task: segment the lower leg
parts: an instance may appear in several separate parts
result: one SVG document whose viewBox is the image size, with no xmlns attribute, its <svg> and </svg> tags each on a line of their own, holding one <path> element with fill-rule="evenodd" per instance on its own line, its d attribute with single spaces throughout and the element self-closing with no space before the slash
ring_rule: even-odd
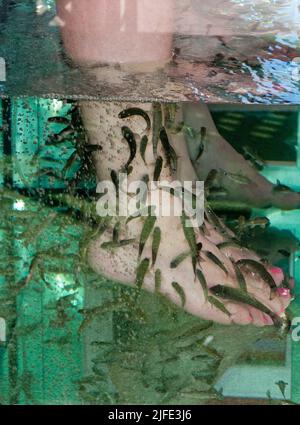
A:
<svg viewBox="0 0 300 425">
<path fill-rule="evenodd" d="M 61 31 L 66 53 L 75 63 L 89 66 L 93 65 L 110 64 L 164 63 L 169 60 L 172 54 L 173 8 L 173 0 L 151 0 L 125 1 L 115 0 L 57 0 L 58 15 L 61 23 Z"/>
<path fill-rule="evenodd" d="M 196 278 L 192 263 L 191 256 L 187 257 L 174 268 L 174 262 L 181 254 L 189 251 L 189 246 L 179 217 L 164 217 L 158 216 L 154 225 L 162 233 L 156 261 L 154 266 L 149 265 L 143 281 L 143 289 L 155 292 L 155 277 L 157 270 L 161 270 L 161 280 L 160 293 L 166 296 L 175 303 L 183 306 L 188 312 L 201 317 L 223 323 L 233 322 L 243 324 L 253 323 L 257 325 L 273 324 L 271 317 L 249 305 L 221 300 L 230 315 L 223 312 L 205 298 L 205 292 Z M 120 112 L 129 107 L 141 107 L 141 105 L 125 105 L 121 103 L 92 103 L 88 102 L 81 105 L 84 123 L 91 143 L 101 145 L 102 150 L 95 157 L 98 180 L 110 180 L 112 171 L 118 172 L 127 162 L 130 151 L 127 143 L 122 137 L 121 126 L 128 126 L 132 131 L 137 142 L 137 153 L 130 165 L 134 168 L 128 177 L 128 182 L 140 180 L 147 174 L 152 181 L 156 162 L 153 152 L 152 131 L 148 132 L 144 119 L 139 116 L 130 117 L 125 119 L 119 118 Z M 95 271 L 112 279 L 130 285 L 136 281 L 138 267 L 144 260 L 152 258 L 153 231 L 148 237 L 139 259 L 139 242 L 145 219 L 138 218 L 127 222 L 121 220 L 120 240 L 131 240 L 130 244 L 112 249 L 103 248 L 106 242 L 112 241 L 112 229 L 107 230 L 91 244 L 89 251 L 89 262 Z M 235 287 L 239 285 L 234 264 L 241 259 L 252 259 L 259 261 L 255 253 L 227 242 L 233 235 L 222 234 L 222 230 L 209 222 L 208 217 L 203 226 L 195 230 L 196 240 L 202 247 L 197 262 L 197 269 L 201 271 L 209 288 L 219 284 Z M 291 297 L 283 297 L 278 293 L 270 301 L 270 288 L 259 275 L 245 271 L 244 275 L 249 293 L 278 315 L 282 314 Z M 180 177 L 183 181 L 192 168 L 184 144 L 180 143 L 181 137 L 175 135 L 172 139 L 173 146 L 177 151 Z M 163 158 L 163 166 L 160 179 L 169 180 L 173 178 L 163 150 L 159 144 L 157 154 Z M 147 134 L 149 140 L 145 154 L 145 164 L 139 153 L 141 138 Z M 143 104 L 142 108 L 150 116 L 152 130 L 153 128 L 152 104 Z M 278 285 L 282 282 L 283 275 L 274 273 L 273 277 Z M 226 242 L 222 249 L 216 245 Z M 216 256 L 221 264 L 216 263 Z"/>
<path fill-rule="evenodd" d="M 206 224 L 194 232 L 197 248 L 202 247 L 203 252 L 192 262 L 189 255 L 174 268 L 174 258 L 178 263 L 178 256 L 191 250 L 179 217 L 158 217 L 155 224 L 156 229 L 161 235 L 155 266 L 148 267 L 144 274 L 143 287 L 150 291 L 155 291 L 155 277 L 157 270 L 161 271 L 161 279 L 160 292 L 193 314 L 223 323 L 253 323 L 259 325 L 272 324 L 272 317 L 248 305 L 224 301 L 223 311 L 207 299 L 201 284 L 204 280 L 209 288 L 221 283 L 233 287 L 239 286 L 234 263 L 242 258 L 258 259 L 254 252 L 226 244 L 231 237 L 220 222 L 219 227 L 212 224 L 216 219 L 208 213 Z M 161 2 L 153 0 L 149 9 L 149 2 L 140 0 L 138 4 L 143 4 L 142 10 L 150 12 L 143 15 L 154 25 L 156 39 L 147 49 L 147 34 L 133 31 L 132 18 L 137 22 L 137 12 L 125 14 L 125 33 L 128 49 L 124 51 L 124 34 L 120 33 L 122 25 L 116 14 L 106 13 L 121 5 L 118 1 L 92 0 L 88 2 L 70 2 L 66 0 L 57 0 L 59 15 L 63 22 L 62 33 L 66 50 L 74 61 L 88 66 L 110 62 L 116 63 L 157 62 L 164 61 L 171 56 L 171 24 L 170 13 L 172 0 Z M 121 126 L 128 125 L 133 132 L 139 146 L 146 130 L 144 120 L 138 117 L 123 119 L 118 117 L 120 112 L 128 106 L 123 104 L 83 103 L 81 107 L 85 126 L 91 143 L 101 145 L 103 151 L 94 154 L 98 181 L 110 180 L 114 172 L 123 168 L 128 163 L 129 151 L 127 142 L 122 139 Z M 144 219 L 138 218 L 127 223 L 121 222 L 120 236 L 122 240 L 131 240 L 131 244 L 110 250 L 103 248 L 103 243 L 112 240 L 112 229 L 108 229 L 104 234 L 91 244 L 89 251 L 89 261 L 93 268 L 100 273 L 126 284 L 132 284 L 136 281 L 139 265 L 152 257 L 152 247 L 153 233 L 148 237 L 139 258 L 141 233 L 144 226 Z M 281 315 L 291 297 L 282 298 L 278 293 L 270 301 L 268 285 L 256 273 L 244 273 L 249 294 L 253 295 L 277 315 Z M 145 154 L 146 166 L 139 155 L 135 155 L 131 163 L 132 171 L 128 181 L 139 180 L 147 174 L 152 181 L 157 158 L 153 154 L 153 144 L 149 141 Z M 172 136 L 178 153 L 178 169 L 181 180 L 195 178 L 182 138 L 182 134 Z M 160 178 L 172 179 L 172 173 L 167 165 L 167 158 L 160 145 L 158 152 L 164 163 Z M 212 150 L 211 157 L 207 162 L 210 167 L 218 154 L 217 150 Z M 202 282 L 195 280 L 195 266 L 203 275 Z M 152 105 L 142 105 L 148 110 L 153 128 Z M 277 284 L 281 283 L 283 276 L 273 276 Z M 95 68 L 94 73 L 101 76 L 101 68 Z M 137 2 L 125 2 L 125 6 L 129 7 Z M 226 242 L 224 248 L 220 249 L 217 244 Z M 138 42 L 139 50 L 130 48 Z M 156 29 L 166 24 L 163 32 Z M 204 125 L 208 125 L 210 117 L 206 117 Z M 153 137 L 150 131 L 149 140 Z"/>
</svg>

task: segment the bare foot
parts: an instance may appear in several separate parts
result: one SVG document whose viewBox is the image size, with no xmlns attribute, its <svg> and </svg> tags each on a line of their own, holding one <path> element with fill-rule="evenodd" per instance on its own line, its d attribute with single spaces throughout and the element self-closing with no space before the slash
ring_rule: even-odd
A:
<svg viewBox="0 0 300 425">
<path fill-rule="evenodd" d="M 253 324 L 258 326 L 272 325 L 274 318 L 281 317 L 290 301 L 289 290 L 277 289 L 271 298 L 269 283 L 257 272 L 238 262 L 242 259 L 254 260 L 264 267 L 255 253 L 236 245 L 233 234 L 207 208 L 205 223 L 199 228 L 193 228 L 197 250 L 196 263 L 194 264 L 193 246 L 184 229 L 181 217 L 157 217 L 141 246 L 141 234 L 147 220 L 145 217 L 137 218 L 126 223 L 126 218 L 119 220 L 120 228 L 117 237 L 110 228 L 91 243 L 89 250 L 89 262 L 93 269 L 100 274 L 125 284 L 139 286 L 151 292 L 158 291 L 193 315 L 221 323 Z M 98 180 L 111 180 L 112 171 L 119 171 L 129 161 L 129 147 L 121 132 L 122 125 L 131 129 L 137 142 L 137 151 L 130 164 L 132 170 L 128 178 L 129 182 L 142 179 L 146 174 L 152 180 L 158 155 L 163 159 L 163 167 L 159 179 L 170 181 L 174 178 L 174 171 L 168 165 L 166 154 L 159 141 L 156 156 L 153 152 L 152 137 L 157 128 L 153 124 L 153 112 L 151 104 L 143 104 L 142 109 L 151 118 L 151 131 L 145 119 L 140 114 L 120 119 L 119 114 L 124 110 L 130 108 L 141 108 L 141 105 L 87 102 L 81 104 L 83 119 L 91 143 L 101 145 L 102 151 L 94 154 Z M 222 285 L 232 288 L 239 288 L 241 283 L 237 276 L 237 268 L 239 264 L 249 295 L 264 305 L 264 311 L 244 303 L 218 297 L 210 288 Z M 181 136 L 174 135 L 171 142 L 178 156 L 177 176 L 182 179 L 191 178 L 194 174 L 185 145 L 181 143 Z M 277 286 L 281 286 L 284 276 L 280 269 L 266 267 L 266 273 Z M 139 152 L 142 137 L 146 135 L 149 139 L 143 160 Z M 160 243 L 153 250 L 153 240 L 157 240 L 157 234 L 161 234 Z M 153 252 L 157 253 L 157 258 L 153 262 Z M 174 203 L 180 203 L 179 199 L 175 197 Z"/>
<path fill-rule="evenodd" d="M 300 193 L 290 191 L 282 187 L 282 190 L 274 185 L 264 177 L 229 144 L 219 133 L 214 123 L 208 108 L 205 104 L 186 103 L 182 105 L 183 113 L 183 118 L 186 128 L 193 130 L 184 132 L 193 164 L 199 180 L 205 180 L 212 169 L 216 170 L 215 184 L 225 192 L 227 200 L 235 201 L 246 203 L 250 206 L 263 208 L 272 206 L 284 209 L 294 209 L 300 207 Z M 200 129 L 204 129 L 205 135 L 201 139 Z"/>
</svg>

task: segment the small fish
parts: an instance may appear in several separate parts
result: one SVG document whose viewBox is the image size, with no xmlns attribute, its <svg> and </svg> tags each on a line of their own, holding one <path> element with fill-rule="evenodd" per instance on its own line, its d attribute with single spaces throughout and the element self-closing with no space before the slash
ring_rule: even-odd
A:
<svg viewBox="0 0 300 425">
<path fill-rule="evenodd" d="M 55 116 L 53 117 L 49 117 L 47 121 L 50 123 L 54 123 L 68 125 L 70 124 L 70 120 L 67 118 L 59 116 Z"/>
<path fill-rule="evenodd" d="M 203 142 L 206 137 L 207 131 L 206 127 L 202 126 L 200 129 L 200 133 L 201 139 Z"/>
<path fill-rule="evenodd" d="M 192 261 L 194 272 L 196 272 L 196 265 L 198 257 L 198 253 L 199 251 L 197 244 L 195 232 L 193 227 L 190 227 L 186 225 L 186 220 L 187 222 L 188 218 L 183 210 L 183 212 L 181 216 L 181 223 L 183 228 L 184 234 L 190 248 L 192 257 Z"/>
<path fill-rule="evenodd" d="M 145 205 L 147 200 L 148 194 L 147 190 L 144 190 L 144 188 L 142 189 L 140 189 L 140 195 L 143 195 L 141 199 L 141 203 L 144 207 Z M 145 183 L 147 189 L 149 189 L 149 180 L 150 182 L 149 176 L 150 175 L 146 174 L 142 177 L 141 181 L 144 183 Z"/>
<path fill-rule="evenodd" d="M 132 215 L 127 218 L 126 223 L 127 224 L 131 221 L 133 220 L 141 217 L 141 215 L 138 211 L 136 214 L 137 215 Z"/>
<path fill-rule="evenodd" d="M 289 187 L 285 185 L 281 184 L 279 180 L 277 180 L 277 184 L 273 187 L 273 192 L 293 192 L 293 190 Z"/>
<path fill-rule="evenodd" d="M 154 172 L 154 176 L 153 178 L 154 182 L 160 181 L 159 180 L 162 169 L 163 164 L 163 160 L 161 156 L 158 156 L 156 160 Z"/>
<path fill-rule="evenodd" d="M 111 170 L 110 177 L 111 175 L 111 179 L 116 189 L 116 193 L 118 194 L 119 190 L 119 180 L 117 172 L 115 170 Z"/>
<path fill-rule="evenodd" d="M 116 223 L 116 224 L 113 229 L 113 242 L 117 243 L 119 240 L 120 226 L 120 222 Z"/>
<path fill-rule="evenodd" d="M 156 220 L 157 217 L 155 216 L 149 215 L 146 219 L 141 232 L 139 246 L 139 257 L 140 257 L 143 251 L 145 245 L 154 227 Z"/>
<path fill-rule="evenodd" d="M 201 144 L 200 143 L 198 153 L 195 160 L 192 162 L 197 162 L 201 157 L 204 151 L 204 146 L 205 145 Z"/>
<path fill-rule="evenodd" d="M 76 151 L 74 151 L 70 156 L 66 162 L 65 167 L 64 165 L 62 172 L 64 176 L 67 172 L 67 171 L 71 169 L 71 168 L 75 163 L 75 161 L 79 159 Z"/>
<path fill-rule="evenodd" d="M 162 126 L 162 109 L 160 104 L 158 103 L 154 103 L 153 106 L 153 133 L 152 137 L 153 153 L 155 158 L 157 155 L 157 148 L 160 134 Z"/>
<path fill-rule="evenodd" d="M 238 264 L 237 266 L 232 258 L 231 261 L 233 265 L 237 279 L 240 289 L 246 292 L 247 292 L 247 286 L 246 281 L 243 274 L 238 266 Z"/>
<path fill-rule="evenodd" d="M 41 177 L 45 176 L 49 178 L 57 179 L 61 179 L 63 178 L 58 171 L 55 170 L 55 168 L 45 168 L 43 169 L 37 170 L 36 172 L 32 173 L 32 176 L 37 177 Z"/>
<path fill-rule="evenodd" d="M 161 128 L 159 136 L 167 159 L 168 164 L 173 172 L 176 172 L 177 168 L 177 159 L 178 161 L 177 155 L 174 149 L 169 142 L 168 136 L 166 130 L 163 128 Z"/>
<path fill-rule="evenodd" d="M 197 269 L 196 271 L 196 275 L 202 287 L 204 295 L 206 302 L 208 299 L 208 288 L 206 280 L 204 275 L 201 270 Z"/>
<path fill-rule="evenodd" d="M 152 249 L 152 266 L 154 266 L 156 261 L 159 248 L 161 240 L 161 231 L 159 227 L 155 227 L 153 232 Z"/>
<path fill-rule="evenodd" d="M 127 142 L 129 146 L 130 152 L 130 156 L 125 166 L 125 170 L 127 170 L 131 163 L 134 159 L 136 155 L 137 150 L 137 146 L 134 134 L 133 133 L 128 127 L 124 126 L 123 126 L 121 130 L 124 138 Z"/>
<path fill-rule="evenodd" d="M 226 234 L 228 233 L 225 227 L 218 217 L 214 212 L 208 204 L 205 208 L 205 216 L 208 221 L 214 228 L 219 230 L 221 234 L 227 235 Z"/>
<path fill-rule="evenodd" d="M 146 174 L 142 177 L 141 181 L 142 180 L 147 186 L 148 188 L 149 180 L 150 182 L 149 176 L 150 175 Z"/>
<path fill-rule="evenodd" d="M 173 259 L 170 264 L 170 268 L 174 269 L 175 268 L 176 268 L 187 258 L 191 255 L 191 252 L 189 251 L 187 251 L 180 254 Z"/>
<path fill-rule="evenodd" d="M 243 149 L 243 155 L 245 159 L 250 161 L 255 168 L 261 171 L 265 166 L 265 161 L 256 154 L 256 152 L 254 152 L 250 146 L 244 146 Z"/>
<path fill-rule="evenodd" d="M 62 143 L 63 143 L 66 141 L 73 141 L 74 135 L 74 129 L 71 127 L 67 127 L 67 128 L 63 130 L 57 134 L 53 134 L 48 137 L 45 144 L 48 145 L 56 145 Z"/>
<path fill-rule="evenodd" d="M 165 113 L 165 120 L 167 123 L 169 129 L 174 128 L 174 127 L 176 120 L 176 115 L 178 108 L 177 104 L 173 103 L 169 104 L 167 104 L 164 109 Z M 184 123 L 180 123 L 182 130 L 183 124 Z"/>
<path fill-rule="evenodd" d="M 242 247 L 239 243 L 233 240 L 229 240 L 227 241 L 222 242 L 218 244 L 217 243 L 217 247 L 221 250 L 228 247 L 232 247 L 236 248 L 241 249 Z"/>
<path fill-rule="evenodd" d="M 203 224 L 199 229 L 199 230 L 202 235 L 202 236 L 206 237 L 210 237 L 211 236 L 211 232 L 210 232 L 205 224 Z"/>
<path fill-rule="evenodd" d="M 283 256 L 289 258 L 291 256 L 291 252 L 283 249 L 279 249 L 278 252 L 279 253 Z"/>
<path fill-rule="evenodd" d="M 136 275 L 135 285 L 136 285 L 138 289 L 141 289 L 144 281 L 145 276 L 148 271 L 150 263 L 150 261 L 148 258 L 144 258 L 138 266 L 137 268 Z"/>
<path fill-rule="evenodd" d="M 196 161 L 198 161 L 202 155 L 204 150 L 205 145 L 204 144 L 206 136 L 206 127 L 201 127 L 200 132 L 200 138 L 199 149 L 198 154 L 195 160 Z"/>
<path fill-rule="evenodd" d="M 33 160 L 31 161 L 42 160 L 44 162 L 49 162 L 54 163 L 52 162 L 58 163 L 57 158 L 52 157 L 47 155 L 48 156 L 40 156 L 38 153 L 37 158 L 33 158 Z M 33 163 L 32 161 L 31 164 Z"/>
<path fill-rule="evenodd" d="M 151 127 L 151 121 L 148 114 L 143 110 L 139 108 L 133 107 L 134 108 L 129 108 L 120 112 L 118 116 L 120 117 L 118 118 L 124 119 L 133 116 L 140 116 L 146 121 L 147 127 L 147 131 L 150 131 Z"/>
<path fill-rule="evenodd" d="M 172 286 L 178 294 L 181 300 L 181 306 L 184 307 L 186 302 L 186 298 L 185 293 L 181 285 L 178 283 L 174 281 L 172 282 Z"/>
<path fill-rule="evenodd" d="M 252 228 L 259 226 L 260 227 L 265 228 L 270 225 L 270 220 L 266 217 L 256 217 L 254 218 L 247 221 L 249 222 L 246 222 L 246 226 Z"/>
<path fill-rule="evenodd" d="M 209 189 L 209 195 L 210 199 L 213 198 L 224 198 L 228 197 L 229 191 L 224 188 L 220 188 L 222 187 L 218 188 L 213 188 Z"/>
<path fill-rule="evenodd" d="M 132 173 L 133 169 L 134 168 L 130 165 L 127 169 L 127 174 L 128 176 Z"/>
<path fill-rule="evenodd" d="M 160 269 L 156 269 L 155 274 L 155 292 L 160 292 L 161 284 L 161 280 L 162 276 L 161 275 L 161 271 Z"/>
<path fill-rule="evenodd" d="M 183 129 L 187 136 L 189 136 L 191 138 L 196 140 L 199 136 L 199 131 L 196 130 L 192 127 L 188 125 L 184 124 Z"/>
<path fill-rule="evenodd" d="M 224 299 L 233 301 L 248 305 L 253 307 L 260 311 L 261 311 L 270 316 L 273 321 L 275 326 L 280 327 L 282 324 L 282 320 L 274 313 L 267 307 L 254 298 L 253 296 L 240 289 L 230 287 L 221 285 L 217 285 L 209 289 L 214 295 Z"/>
<path fill-rule="evenodd" d="M 87 144 L 84 146 L 84 150 L 88 153 L 93 152 L 98 152 L 103 150 L 102 146 L 101 145 Z"/>
<path fill-rule="evenodd" d="M 251 183 L 251 180 L 247 177 L 243 175 L 239 174 L 231 173 L 224 171 L 224 175 L 226 176 L 235 183 L 238 184 L 243 185 L 247 185 Z"/>
<path fill-rule="evenodd" d="M 208 259 L 209 259 L 215 263 L 226 275 L 228 275 L 228 271 L 224 265 L 221 261 L 216 255 L 209 251 L 204 251 L 204 252 Z"/>
<path fill-rule="evenodd" d="M 197 337 L 204 331 L 212 327 L 213 326 L 213 322 L 209 321 L 204 321 L 206 322 L 199 322 L 201 323 L 194 326 L 189 326 L 187 330 L 186 327 L 176 329 L 176 334 L 174 335 L 174 339 L 180 339 L 185 340 L 190 337 Z"/>
<path fill-rule="evenodd" d="M 208 300 L 209 304 L 210 303 L 215 307 L 221 311 L 229 317 L 231 317 L 231 313 L 226 309 L 225 305 L 216 298 L 212 296 L 208 296 L 207 300 Z"/>
<path fill-rule="evenodd" d="M 91 346 L 97 347 L 101 347 L 105 346 L 103 347 L 111 346 L 112 342 L 106 341 L 92 341 L 91 344 Z"/>
<path fill-rule="evenodd" d="M 146 165 L 145 155 L 148 143 L 148 137 L 145 135 L 144 135 L 141 140 L 140 145 L 140 154 L 145 164 Z"/>
<path fill-rule="evenodd" d="M 125 240 L 115 241 L 111 241 L 105 242 L 101 244 L 101 248 L 107 250 L 111 249 L 115 249 L 123 247 L 134 243 L 135 241 L 135 239 L 123 239 Z"/>
<path fill-rule="evenodd" d="M 286 398 L 285 394 L 286 388 L 289 384 L 288 383 L 281 380 L 275 383 L 279 388 L 282 394 L 284 399 Z"/>
<path fill-rule="evenodd" d="M 275 282 L 273 278 L 269 272 L 266 269 L 263 264 L 262 264 L 257 261 L 250 259 L 242 259 L 236 262 L 237 266 L 246 267 L 247 269 L 252 271 L 258 274 L 262 279 L 264 281 L 268 284 L 271 290 L 271 295 L 275 292 L 276 292 L 277 287 Z"/>
<path fill-rule="evenodd" d="M 205 180 L 204 187 L 205 185 L 205 189 L 210 189 L 213 185 L 216 178 L 218 174 L 218 170 L 214 169 L 212 169 L 208 174 Z"/>
<path fill-rule="evenodd" d="M 199 131 L 194 128 L 185 124 L 184 123 L 183 129 L 185 133 L 188 138 L 192 139 L 194 145 L 198 147 L 198 152 L 196 158 L 192 161 L 194 162 L 198 161 L 202 155 L 205 147 L 204 142 L 205 142 L 206 134 L 206 127 L 201 127 Z"/>
<path fill-rule="evenodd" d="M 268 399 L 270 404 L 273 402 L 273 399 L 272 399 L 270 390 L 269 389 L 266 393 Z"/>
<path fill-rule="evenodd" d="M 83 319 L 78 331 L 80 333 L 82 333 L 95 319 L 95 318 L 108 312 L 110 312 L 120 310 L 121 305 L 119 301 L 108 301 L 103 304 L 95 307 L 94 308 L 86 309 L 79 310 L 78 312 L 83 315 Z"/>
<path fill-rule="evenodd" d="M 251 219 L 247 220 L 244 216 L 240 216 L 238 219 L 238 224 L 237 226 L 240 232 L 246 231 L 248 229 L 254 229 L 255 227 L 259 227 L 264 228 L 268 227 L 270 223 L 270 220 L 266 217 L 255 217 Z"/>
</svg>

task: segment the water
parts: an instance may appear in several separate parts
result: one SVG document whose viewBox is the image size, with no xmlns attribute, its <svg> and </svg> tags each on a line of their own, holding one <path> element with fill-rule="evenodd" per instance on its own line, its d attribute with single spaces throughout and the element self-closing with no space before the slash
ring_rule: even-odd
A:
<svg viewBox="0 0 300 425">
<path fill-rule="evenodd" d="M 299 0 L 212 0 L 208 2 L 173 0 L 174 24 L 172 36 L 172 58 L 157 69 L 142 61 L 133 65 L 101 63 L 99 67 L 79 68 L 69 58 L 63 48 L 54 0 L 0 0 L 0 118 L 0 186 L 1 208 L 0 237 L 0 404 L 218 404 L 227 402 L 276 404 L 300 402 L 299 349 L 299 228 L 299 100 Z M 294 300 L 288 308 L 288 316 L 294 320 L 291 329 L 281 332 L 273 326 L 260 327 L 235 325 L 225 326 L 201 318 L 201 286 L 186 274 L 174 269 L 166 297 L 120 284 L 121 280 L 132 283 L 132 254 L 139 244 L 126 245 L 125 256 L 100 251 L 101 244 L 113 236 L 112 224 L 100 218 L 95 211 L 97 179 L 111 176 L 112 167 L 128 158 L 128 145 L 121 132 L 121 125 L 129 125 L 138 144 L 147 132 L 143 118 L 128 118 L 121 123 L 116 114 L 133 102 L 149 114 L 153 126 L 152 101 L 156 109 L 167 108 L 170 118 L 175 109 L 167 102 L 176 102 L 186 124 L 168 128 L 179 155 L 177 171 L 203 181 L 214 167 L 220 171 L 206 195 L 213 209 L 239 237 L 241 243 L 295 279 Z M 162 245 L 171 240 L 164 252 L 166 257 L 180 246 L 180 232 L 171 219 L 165 227 L 161 226 Z M 139 170 L 152 175 L 149 157 L 150 133 L 145 163 L 138 148 L 133 161 L 133 176 Z M 163 285 L 171 276 L 168 260 L 162 267 Z M 123 57 L 130 56 L 135 48 L 124 42 Z M 126 2 L 120 2 L 120 18 L 126 16 Z M 131 21 L 142 34 L 152 31 Z M 105 265 L 110 280 L 98 271 Z M 169 30 L 159 27 L 152 36 Z M 116 242 L 126 237 L 122 228 Z M 220 273 L 220 266 L 214 265 L 214 275 Z M 194 167 L 187 156 L 187 142 Z M 96 101 L 93 105 L 82 102 L 87 99 Z M 186 134 L 197 134 L 191 142 Z M 244 172 L 251 181 L 240 178 Z M 183 289 L 180 298 L 175 287 Z M 199 100 L 210 104 L 210 111 Z M 145 288 L 152 287 L 146 278 Z M 133 220 L 132 232 L 137 231 Z M 199 142 L 206 146 L 199 150 Z"/>
<path fill-rule="evenodd" d="M 173 101 L 202 100 L 211 103 L 232 102 L 236 103 L 293 104 L 299 103 L 299 81 L 298 74 L 299 40 L 298 31 L 299 21 L 298 2 L 275 1 L 255 2 L 235 1 L 200 3 L 195 1 L 186 3 L 174 1 L 175 17 L 173 48 L 174 54 L 173 60 L 156 70 L 147 69 L 148 65 L 144 63 L 132 68 L 104 64 L 96 73 L 83 71 L 70 62 L 63 51 L 58 26 L 54 19 L 56 13 L 53 1 L 38 3 L 22 0 L 2 0 L 0 32 L 1 37 L 0 52 L 6 63 L 6 82 L 1 83 L 1 94 L 11 96 L 26 95 L 30 96 L 95 98 L 105 100 Z M 124 44 L 124 52 L 131 52 L 131 46 Z"/>
<path fill-rule="evenodd" d="M 2 404 L 57 404 L 188 403 L 195 404 L 222 403 L 223 397 L 264 399 L 266 403 L 279 403 L 283 396 L 277 382 L 286 382 L 285 397 L 299 403 L 298 343 L 289 335 L 282 338 L 274 327 L 228 326 L 218 325 L 187 313 L 163 297 L 142 291 L 138 299 L 134 289 L 118 284 L 93 272 L 84 255 L 88 244 L 101 222 L 89 207 L 95 198 L 95 171 L 82 162 L 82 150 L 71 164 L 68 160 L 86 138 L 74 101 L 32 98 L 8 99 L 1 102 L 1 160 L 1 246 L 0 317 L 5 318 L 6 331 L 0 332 L 0 392 Z M 277 109 L 221 107 L 212 109 L 218 128 L 234 146 L 243 126 L 252 128 L 244 137 L 243 144 L 257 145 L 270 133 L 263 128 L 266 124 L 280 136 L 274 143 L 290 147 L 284 165 L 271 146 L 258 152 L 266 162 L 263 171 L 272 181 L 278 177 L 281 183 L 292 186 L 299 173 L 296 148 L 299 142 L 298 108 Z M 263 249 L 262 242 L 269 238 L 265 248 L 274 262 L 299 280 L 298 245 L 299 232 L 297 225 L 299 210 L 287 212 L 276 209 L 253 211 L 254 215 L 268 216 L 271 226 L 267 229 L 249 229 L 244 235 L 255 249 Z M 235 226 L 240 215 L 249 216 L 249 208 L 236 211 L 233 203 L 225 210 L 212 201 L 220 215 L 226 216 L 228 224 Z M 72 117 L 75 129 L 60 144 L 51 143 L 57 140 L 54 135 L 62 131 Z M 292 305 L 293 316 L 299 317 L 299 298 Z M 291 133 L 284 132 L 288 121 Z M 269 246 L 274 246 L 272 253 L 268 252 Z M 285 252 L 291 252 L 289 259 Z M 241 383 L 237 388 L 236 379 Z M 57 116 L 64 119 L 53 120 Z"/>
</svg>

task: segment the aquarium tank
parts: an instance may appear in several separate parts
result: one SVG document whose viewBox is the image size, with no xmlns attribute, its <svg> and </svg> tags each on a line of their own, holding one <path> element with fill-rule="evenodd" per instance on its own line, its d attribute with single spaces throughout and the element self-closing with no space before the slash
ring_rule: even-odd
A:
<svg viewBox="0 0 300 425">
<path fill-rule="evenodd" d="M 127 0 L 72 1 L 58 0 L 0 0 L 0 189 L 1 207 L 0 236 L 0 405 L 134 405 L 300 404 L 300 80 L 299 1 L 225 1 L 167 0 L 158 12 L 158 2 Z"/>
</svg>

